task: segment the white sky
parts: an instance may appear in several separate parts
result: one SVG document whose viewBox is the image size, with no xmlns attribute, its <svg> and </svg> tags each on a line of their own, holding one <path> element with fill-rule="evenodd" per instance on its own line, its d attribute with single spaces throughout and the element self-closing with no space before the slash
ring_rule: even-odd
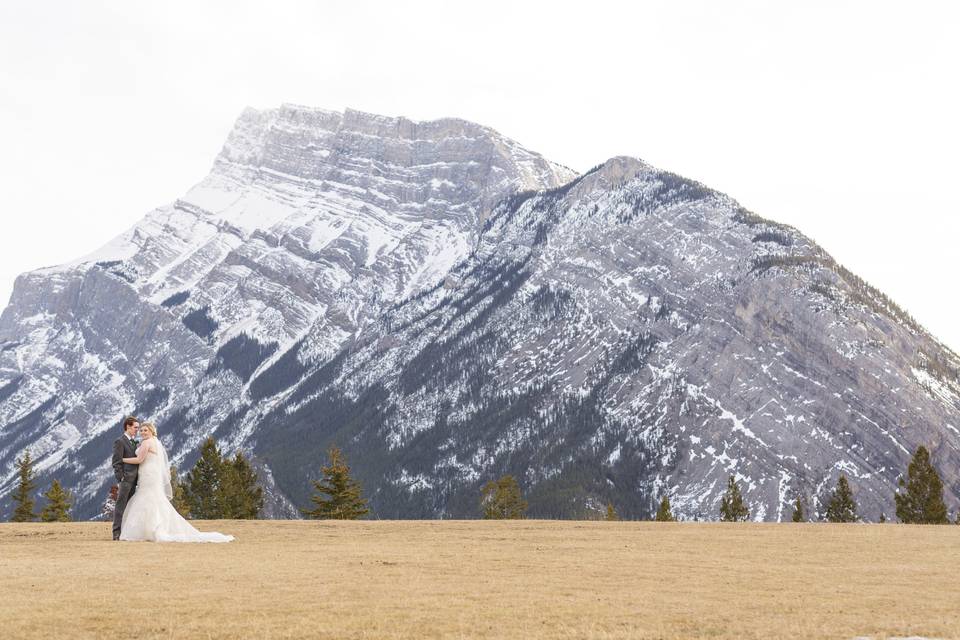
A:
<svg viewBox="0 0 960 640">
<path fill-rule="evenodd" d="M 960 350 L 956 245 L 960 235 L 960 67 L 960 6 L 952 2 L 623 2 L 535 3 L 287 2 L 48 2 L 5 0 L 0 6 L 0 294 L 5 303 L 17 273 L 74 259 L 104 244 L 152 208 L 175 199 L 204 176 L 243 106 L 269 107 L 291 102 L 336 109 L 347 107 L 416 119 L 455 116 L 489 125 L 551 159 L 583 171 L 617 154 L 633 155 L 726 192 L 760 215 L 797 226 L 857 273 L 884 290 L 955 350 Z"/>
</svg>

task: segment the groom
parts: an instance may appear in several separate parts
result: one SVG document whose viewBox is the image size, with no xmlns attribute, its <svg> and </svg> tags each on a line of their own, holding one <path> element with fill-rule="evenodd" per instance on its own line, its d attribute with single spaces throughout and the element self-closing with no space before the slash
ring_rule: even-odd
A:
<svg viewBox="0 0 960 640">
<path fill-rule="evenodd" d="M 129 498 L 135 493 L 139 466 L 135 464 L 124 464 L 122 458 L 136 457 L 136 448 L 139 443 L 134 439 L 140 426 L 137 417 L 126 417 L 123 423 L 124 435 L 115 441 L 113 447 L 112 464 L 116 479 L 119 485 L 115 508 L 113 526 L 113 540 L 119 540 L 123 515 Z"/>
</svg>

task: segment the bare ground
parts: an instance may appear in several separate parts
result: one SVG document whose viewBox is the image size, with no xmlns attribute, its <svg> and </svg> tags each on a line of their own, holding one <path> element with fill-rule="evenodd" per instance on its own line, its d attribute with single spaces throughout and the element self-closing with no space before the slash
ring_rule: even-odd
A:
<svg viewBox="0 0 960 640">
<path fill-rule="evenodd" d="M 737 524 L 525 521 L 370 521 L 366 522 L 238 521 L 200 522 L 198 528 L 234 534 L 238 540 L 222 546 L 109 542 L 109 523 L 0 525 L 0 637 L 7 638 L 673 638 L 835 638 L 909 636 L 960 638 L 960 526 Z"/>
</svg>

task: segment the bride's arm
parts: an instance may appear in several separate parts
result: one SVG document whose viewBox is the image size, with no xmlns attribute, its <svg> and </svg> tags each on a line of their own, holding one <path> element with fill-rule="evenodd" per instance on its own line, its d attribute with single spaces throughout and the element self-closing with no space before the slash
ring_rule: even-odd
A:
<svg viewBox="0 0 960 640">
<path fill-rule="evenodd" d="M 123 462 L 127 464 L 141 464 L 144 460 L 147 454 L 151 449 L 151 444 L 148 443 L 140 447 L 138 455 L 135 457 L 127 458 L 123 458 Z"/>
</svg>

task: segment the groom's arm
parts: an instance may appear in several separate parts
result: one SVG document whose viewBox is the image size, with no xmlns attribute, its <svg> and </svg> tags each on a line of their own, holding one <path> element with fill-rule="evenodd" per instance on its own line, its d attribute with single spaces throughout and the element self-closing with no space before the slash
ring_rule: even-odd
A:
<svg viewBox="0 0 960 640">
<path fill-rule="evenodd" d="M 112 466 L 114 470 L 116 479 L 119 484 L 123 479 L 123 444 L 121 439 L 118 439 L 114 442 L 112 460 Z"/>
<path fill-rule="evenodd" d="M 122 462 L 126 464 L 142 464 L 145 459 L 148 452 L 154 450 L 150 444 L 142 444 L 135 457 L 126 457 L 122 458 Z"/>
</svg>

